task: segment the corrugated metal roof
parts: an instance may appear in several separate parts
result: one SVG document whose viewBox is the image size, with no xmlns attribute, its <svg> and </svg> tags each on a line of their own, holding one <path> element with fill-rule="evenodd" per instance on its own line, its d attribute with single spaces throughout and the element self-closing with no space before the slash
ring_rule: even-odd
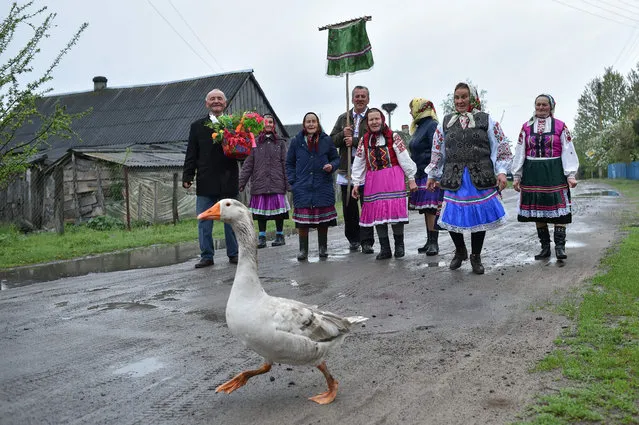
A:
<svg viewBox="0 0 639 425">
<path fill-rule="evenodd" d="M 130 167 L 182 167 L 184 163 L 184 154 L 180 152 L 83 152 L 82 155 L 97 159 Z"/>
<path fill-rule="evenodd" d="M 72 126 L 83 142 L 76 139 L 50 138 L 47 142 L 48 147 L 46 151 L 49 161 L 56 161 L 68 148 L 99 146 L 127 146 L 134 144 L 186 141 L 191 123 L 197 119 L 206 116 L 204 97 L 213 88 L 220 88 L 227 95 L 229 111 L 233 111 L 233 99 L 246 81 L 251 78 L 256 83 L 252 70 L 246 70 L 181 81 L 152 85 L 118 88 L 107 88 L 97 91 L 48 96 L 41 99 L 37 107 L 45 114 L 51 113 L 57 104 L 63 105 L 68 113 L 78 113 L 91 109 L 91 113 L 73 122 Z M 30 140 L 34 132 L 39 126 L 39 122 L 34 122 L 21 128 L 14 140 L 18 142 Z"/>
</svg>

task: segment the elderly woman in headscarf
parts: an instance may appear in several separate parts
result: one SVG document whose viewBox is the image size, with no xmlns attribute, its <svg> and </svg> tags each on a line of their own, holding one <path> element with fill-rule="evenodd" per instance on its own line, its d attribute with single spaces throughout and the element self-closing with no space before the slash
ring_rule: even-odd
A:
<svg viewBox="0 0 639 425">
<path fill-rule="evenodd" d="M 409 208 L 415 210 L 424 215 L 427 232 L 427 239 L 426 244 L 418 249 L 418 253 L 426 253 L 427 257 L 439 254 L 438 237 L 439 233 L 435 226 L 437 210 L 441 205 L 443 192 L 438 189 L 431 191 L 426 189 L 428 175 L 423 171 L 430 164 L 433 138 L 439 121 L 433 103 L 429 100 L 421 98 L 413 98 L 409 104 L 410 113 L 413 118 L 409 131 L 411 138 L 408 145 L 411 158 L 415 163 L 417 167 L 415 178 L 418 189 L 410 194 L 409 203 Z"/>
<path fill-rule="evenodd" d="M 530 120 L 523 124 L 515 151 L 512 170 L 513 174 L 513 188 L 520 193 L 518 212 L 518 222 L 535 222 L 542 250 L 534 257 L 537 261 L 551 256 L 548 223 L 554 223 L 554 237 L 556 258 L 562 260 L 567 258 L 565 247 L 566 225 L 572 222 L 570 189 L 577 186 L 576 175 L 579 163 L 570 132 L 564 122 L 554 118 L 555 100 L 550 94 L 540 94 L 535 100 L 535 114 Z"/>
<path fill-rule="evenodd" d="M 251 151 L 242 166 L 239 177 L 239 191 L 243 191 L 250 180 L 251 198 L 249 208 L 258 224 L 259 231 L 257 248 L 266 248 L 266 229 L 268 220 L 274 220 L 276 225 L 276 234 L 272 246 L 286 245 L 283 230 L 284 220 L 288 219 L 290 207 L 286 195 L 288 187 L 285 164 L 286 160 L 286 141 L 276 133 L 274 117 L 270 114 L 264 114 L 264 128 L 257 138 L 257 144 Z"/>
<path fill-rule="evenodd" d="M 392 258 L 392 254 L 388 232 L 388 223 L 392 227 L 395 249 L 394 256 L 399 259 L 405 255 L 404 238 L 404 224 L 408 222 L 408 212 L 406 188 L 407 179 L 410 191 L 418 190 L 415 181 L 416 166 L 410 156 L 402 139 L 397 133 L 393 133 L 385 122 L 384 114 L 378 108 L 369 108 L 365 117 L 367 130 L 358 147 L 352 170 L 353 187 L 352 198 L 359 199 L 359 186 L 364 185 L 363 204 L 360 216 L 360 227 L 376 227 L 381 249 L 376 259 L 380 260 Z"/>
<path fill-rule="evenodd" d="M 331 138 L 323 131 L 318 116 L 313 112 L 308 112 L 303 119 L 303 129 L 291 141 L 288 148 L 286 160 L 286 172 L 288 183 L 292 189 L 294 206 L 292 218 L 298 231 L 300 251 L 297 256 L 297 261 L 306 261 L 308 256 L 308 237 L 310 228 L 317 228 L 319 258 L 324 259 L 328 257 L 327 244 L 327 237 L 328 227 L 337 226 L 337 213 L 335 207 L 335 196 L 333 180 L 333 174 L 339 166 L 340 158 Z"/>
<path fill-rule="evenodd" d="M 472 271 L 477 274 L 484 274 L 484 267 L 481 260 L 481 253 L 486 232 L 503 224 L 506 219 L 506 213 L 500 199 L 500 193 L 507 185 L 506 175 L 511 166 L 512 156 L 509 145 L 500 125 L 486 113 L 481 111 L 481 104 L 476 88 L 463 82 L 456 85 L 454 92 L 454 100 L 455 112 L 445 116 L 443 122 L 439 124 L 434 137 L 430 163 L 425 171 L 428 175 L 427 189 L 433 190 L 439 185 L 444 191 L 444 200 L 438 225 L 448 230 L 455 246 L 454 256 L 449 266 L 451 270 L 459 269 L 468 256 L 463 233 L 471 233 L 471 250 L 470 259 Z"/>
</svg>

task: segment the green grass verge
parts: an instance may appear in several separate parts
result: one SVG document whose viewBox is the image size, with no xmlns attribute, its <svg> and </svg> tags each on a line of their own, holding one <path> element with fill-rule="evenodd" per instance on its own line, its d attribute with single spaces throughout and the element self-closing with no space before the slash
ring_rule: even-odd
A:
<svg viewBox="0 0 639 425">
<path fill-rule="evenodd" d="M 539 396 L 534 405 L 529 407 L 521 416 L 524 420 L 515 424 L 534 424 L 538 425 L 599 423 L 606 424 L 639 424 L 639 269 L 636 262 L 639 257 L 639 181 L 615 180 L 606 180 L 601 182 L 614 186 L 634 207 L 623 218 L 626 236 L 602 261 L 599 274 L 588 282 L 581 297 L 567 300 L 556 308 L 575 322 L 573 329 L 556 341 L 557 348 L 537 365 L 536 372 L 558 372 L 562 378 L 558 383 L 562 388 L 556 393 Z"/>
<path fill-rule="evenodd" d="M 160 244 L 173 244 L 182 242 L 197 241 L 197 224 L 195 219 L 181 221 L 177 225 L 169 224 L 146 226 L 134 226 L 130 232 L 124 229 L 98 230 L 93 230 L 84 225 L 79 226 L 69 225 L 65 226 L 65 233 L 61 235 L 51 232 L 41 232 L 26 234 L 21 233 L 11 226 L 0 226 L 0 270 L 20 266 L 31 265 L 92 255 Z M 223 226 L 219 223 L 215 223 L 213 237 L 217 239 L 224 239 Z M 285 220 L 285 233 L 293 232 L 294 224 L 292 220 Z M 341 202 L 336 204 L 336 209 L 338 213 L 338 220 L 342 222 L 342 207 Z M 274 222 L 268 221 L 267 232 L 275 231 Z"/>
</svg>

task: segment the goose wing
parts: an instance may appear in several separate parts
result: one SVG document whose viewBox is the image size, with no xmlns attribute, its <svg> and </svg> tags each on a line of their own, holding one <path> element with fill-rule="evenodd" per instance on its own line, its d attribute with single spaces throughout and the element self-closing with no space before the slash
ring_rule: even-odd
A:
<svg viewBox="0 0 639 425">
<path fill-rule="evenodd" d="M 282 298 L 272 297 L 271 301 L 273 304 L 273 322 L 277 331 L 283 332 L 307 338 L 314 342 L 328 342 L 338 338 L 348 332 L 352 324 L 359 322 L 355 318 L 349 317 L 345 318 L 329 312 L 319 310 L 317 306 L 307 304 L 293 300 Z"/>
</svg>

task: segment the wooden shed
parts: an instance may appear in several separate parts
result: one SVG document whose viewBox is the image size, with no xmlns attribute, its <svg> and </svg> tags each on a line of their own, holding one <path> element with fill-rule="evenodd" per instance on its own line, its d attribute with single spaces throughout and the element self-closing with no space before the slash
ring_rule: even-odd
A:
<svg viewBox="0 0 639 425">
<path fill-rule="evenodd" d="M 255 78 L 252 70 L 247 70 L 167 83 L 118 88 L 109 88 L 105 77 L 94 77 L 94 91 L 48 96 L 41 99 L 37 107 L 45 114 L 53 110 L 56 105 L 63 105 L 70 114 L 90 110 L 87 115 L 73 122 L 73 129 L 78 136 L 71 139 L 50 138 L 45 147 L 31 162 L 31 168 L 0 191 L 0 222 L 28 221 L 35 228 L 59 228 L 64 221 L 82 222 L 96 216 L 107 214 L 133 220 L 164 222 L 195 215 L 195 189 L 186 192 L 181 186 L 182 168 L 190 124 L 208 114 L 204 102 L 206 94 L 216 87 L 227 95 L 227 113 L 249 110 L 272 114 L 275 118 L 277 132 L 288 138 L 287 132 Z M 35 122 L 23 127 L 15 136 L 16 143 L 30 139 L 40 126 Z M 125 205 L 128 198 L 129 204 L 128 213 Z M 176 174 L 179 188 L 175 188 Z"/>
</svg>

